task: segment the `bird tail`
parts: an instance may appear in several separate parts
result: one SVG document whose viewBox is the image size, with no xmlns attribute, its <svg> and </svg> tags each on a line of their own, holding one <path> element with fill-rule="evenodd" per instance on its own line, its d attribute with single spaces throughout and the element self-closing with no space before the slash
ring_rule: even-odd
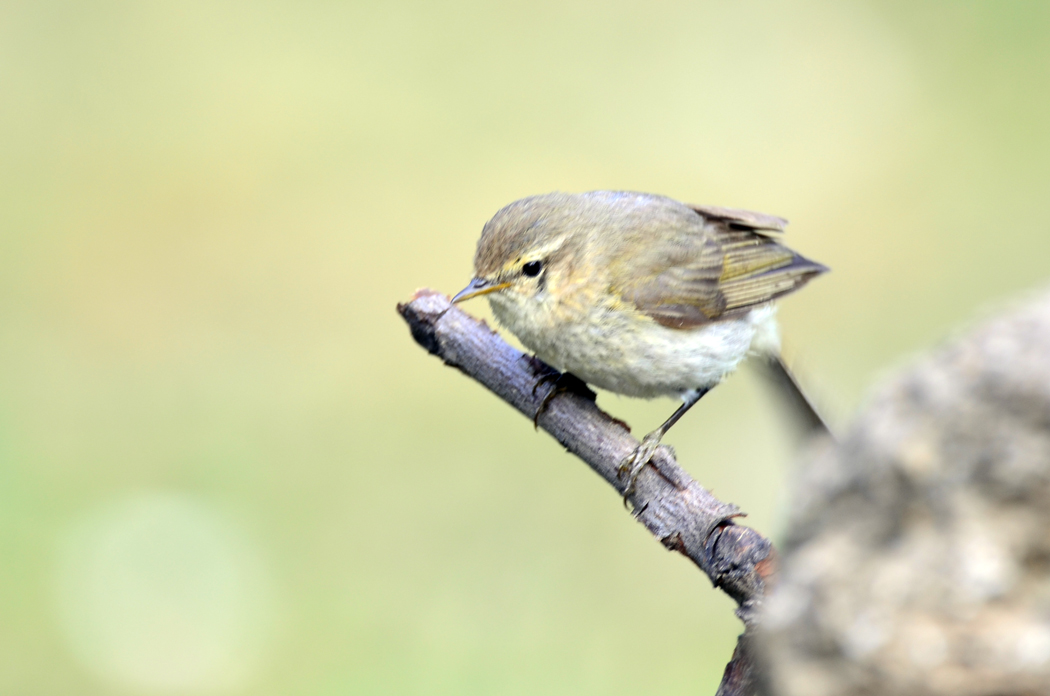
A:
<svg viewBox="0 0 1050 696">
<path fill-rule="evenodd" d="M 797 380 L 785 363 L 781 355 L 777 352 L 762 355 L 766 370 L 772 377 L 778 392 L 806 436 L 812 436 L 822 434 L 830 434 L 830 429 L 800 386 Z"/>
</svg>

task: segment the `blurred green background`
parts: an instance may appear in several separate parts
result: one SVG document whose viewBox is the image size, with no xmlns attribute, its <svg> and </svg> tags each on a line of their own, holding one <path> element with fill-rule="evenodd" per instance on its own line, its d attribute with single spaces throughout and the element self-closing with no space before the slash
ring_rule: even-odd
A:
<svg viewBox="0 0 1050 696">
<path fill-rule="evenodd" d="M 83 3 L 7 1 L 0 5 L 0 688 L 3 694 L 712 694 L 740 629 L 729 602 L 683 559 L 667 552 L 625 513 L 615 493 L 526 420 L 415 346 L 393 307 L 423 285 L 454 293 L 466 283 L 480 226 L 500 207 L 521 196 L 553 190 L 632 189 L 786 216 L 789 244 L 834 270 L 781 304 L 783 330 L 796 364 L 836 424 L 844 425 L 879 375 L 1010 297 L 1050 279 L 1050 4 L 1043 2 L 357 2 Z M 774 536 L 793 451 L 791 434 L 760 379 L 746 369 L 715 391 L 670 435 L 684 465 L 719 496 L 742 506 L 757 529 Z M 660 422 L 674 405 L 601 396 L 600 403 L 644 433 Z M 487 316 L 483 301 L 465 308 Z"/>
</svg>

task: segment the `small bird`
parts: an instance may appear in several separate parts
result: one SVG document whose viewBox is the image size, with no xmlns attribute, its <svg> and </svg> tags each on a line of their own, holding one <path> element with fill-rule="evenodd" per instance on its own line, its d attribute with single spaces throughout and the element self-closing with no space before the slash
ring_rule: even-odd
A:
<svg viewBox="0 0 1050 696">
<path fill-rule="evenodd" d="M 598 388 L 633 397 L 674 396 L 683 403 L 658 429 L 646 435 L 638 449 L 620 464 L 620 472 L 627 475 L 625 498 L 632 492 L 637 475 L 654 454 L 663 436 L 699 399 L 734 370 L 750 352 L 767 355 L 779 366 L 779 336 L 772 301 L 797 289 L 828 269 L 793 252 L 774 238 L 788 223 L 781 218 L 742 210 L 685 204 L 663 196 L 635 192 L 596 191 L 574 194 L 558 192 L 524 198 L 502 208 L 483 228 L 474 259 L 475 276 L 466 288 L 453 297 L 453 303 L 486 294 L 496 319 L 543 361 Z"/>
</svg>

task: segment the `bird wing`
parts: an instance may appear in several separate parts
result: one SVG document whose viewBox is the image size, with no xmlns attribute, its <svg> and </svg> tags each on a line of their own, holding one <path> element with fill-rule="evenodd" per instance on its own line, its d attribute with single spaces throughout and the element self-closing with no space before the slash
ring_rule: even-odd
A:
<svg viewBox="0 0 1050 696">
<path fill-rule="evenodd" d="M 752 308 L 794 291 L 817 275 L 826 271 L 826 267 L 806 259 L 763 233 L 769 231 L 782 232 L 787 221 L 776 217 L 745 211 L 712 207 L 690 206 L 702 219 L 686 230 L 676 229 L 650 235 L 647 250 L 630 261 L 636 267 L 616 275 L 631 280 L 613 291 L 664 326 L 683 329 L 693 328 L 720 319 L 741 315 Z"/>
<path fill-rule="evenodd" d="M 788 224 L 787 220 L 779 217 L 745 210 L 715 206 L 689 205 L 688 207 L 707 219 L 721 221 L 732 227 L 744 229 L 783 232 Z"/>
</svg>

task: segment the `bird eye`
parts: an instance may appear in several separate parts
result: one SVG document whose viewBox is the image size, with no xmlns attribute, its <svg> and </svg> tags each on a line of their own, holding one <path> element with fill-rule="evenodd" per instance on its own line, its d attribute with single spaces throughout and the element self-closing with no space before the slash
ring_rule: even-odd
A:
<svg viewBox="0 0 1050 696">
<path fill-rule="evenodd" d="M 530 277 L 538 276 L 542 269 L 542 265 L 540 261 L 532 261 L 523 265 L 522 270 L 523 274 Z"/>
</svg>

